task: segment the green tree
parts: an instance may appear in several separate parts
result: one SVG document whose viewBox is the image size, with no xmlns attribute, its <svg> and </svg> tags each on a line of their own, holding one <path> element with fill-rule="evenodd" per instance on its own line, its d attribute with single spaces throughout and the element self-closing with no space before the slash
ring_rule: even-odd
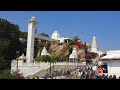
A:
<svg viewBox="0 0 120 90">
<path fill-rule="evenodd" d="M 19 39 L 20 37 L 21 32 L 18 25 L 16 25 L 4 19 L 1 19 L 0 17 L 0 47 L 3 47 L 1 51 L 0 49 L 0 53 L 1 55 L 0 56 L 3 56 L 4 60 L 5 59 L 9 66 L 10 66 L 10 63 L 12 59 L 16 58 L 16 51 L 18 51 L 19 50 L 20 52 L 20 47 L 21 47 Z"/>
<path fill-rule="evenodd" d="M 46 62 L 51 62 L 51 57 L 47 55 L 42 55 L 44 56 L 40 56 L 36 58 L 37 61 Z"/>
<path fill-rule="evenodd" d="M 26 49 L 27 45 L 26 41 L 25 43 L 20 42 L 19 38 L 22 38 L 27 40 L 27 32 L 21 32 L 19 26 L 8 21 L 4 19 L 1 19 L 0 17 L 0 56 L 2 56 L 5 60 L 9 68 L 11 64 L 11 60 L 15 59 L 16 57 L 16 51 L 20 51 L 20 55 L 23 53 L 27 54 L 26 53 Z M 35 39 L 35 44 L 34 48 L 35 46 L 34 53 L 35 57 L 36 57 L 38 50 L 39 47 L 37 46 L 39 46 L 38 41 L 38 39 Z M 43 35 L 49 37 L 48 34 L 43 33 L 40 35 Z"/>
<path fill-rule="evenodd" d="M 20 49 L 20 54 L 24 53 L 26 56 L 27 43 L 27 32 L 21 32 L 20 37 L 20 38 L 24 39 L 21 41 L 20 39 L 20 46 L 19 51 Z"/>
<path fill-rule="evenodd" d="M 21 32 L 20 37 L 26 39 L 27 41 L 27 37 L 28 33 L 26 32 Z"/>
<path fill-rule="evenodd" d="M 56 63 L 58 58 L 58 57 L 54 55 L 55 56 L 51 56 L 51 61 L 53 64 L 53 71 L 54 69 L 54 63 Z"/>
<path fill-rule="evenodd" d="M 69 40 L 69 45 L 73 45 L 74 43 L 74 41 L 72 39 L 70 42 Z"/>
<path fill-rule="evenodd" d="M 43 32 L 44 33 L 39 34 L 43 36 L 49 37 L 49 35 Z M 42 40 L 40 41 L 45 43 L 47 41 L 42 39 Z"/>
<path fill-rule="evenodd" d="M 61 59 L 62 63 L 64 61 L 68 61 L 69 57 L 68 59 L 68 56 L 62 56 Z"/>
<path fill-rule="evenodd" d="M 0 58 L 0 70 L 4 70 L 6 66 L 6 64 L 5 60 L 1 57 Z"/>
<path fill-rule="evenodd" d="M 0 55 L 1 57 L 5 57 L 6 56 L 6 52 L 8 52 L 8 48 L 10 44 L 10 40 L 0 39 Z"/>
<path fill-rule="evenodd" d="M 37 38 L 35 38 L 34 49 L 34 58 L 38 57 L 37 56 L 37 55 L 39 48 L 39 42 Z"/>
<path fill-rule="evenodd" d="M 51 60 L 53 63 L 57 62 L 57 57 L 55 56 L 51 56 Z"/>
<path fill-rule="evenodd" d="M 54 56 L 51 56 L 51 62 L 55 63 L 56 62 L 60 62 L 67 61 L 68 60 L 68 56 L 63 56 L 58 55 Z"/>
<path fill-rule="evenodd" d="M 80 40 L 79 36 L 75 36 L 73 39 L 73 41 L 75 41 Z"/>
<path fill-rule="evenodd" d="M 47 37 L 49 37 L 49 35 L 43 32 L 43 33 L 40 34 Z"/>
</svg>

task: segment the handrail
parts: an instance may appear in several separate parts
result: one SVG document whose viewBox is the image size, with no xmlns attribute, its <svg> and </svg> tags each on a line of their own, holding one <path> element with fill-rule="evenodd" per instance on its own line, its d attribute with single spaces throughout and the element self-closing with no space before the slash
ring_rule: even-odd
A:
<svg viewBox="0 0 120 90">
<path fill-rule="evenodd" d="M 34 75 L 35 73 L 39 72 L 45 69 L 47 69 L 50 68 L 50 65 L 42 66 L 42 68 L 40 67 L 35 70 L 33 70 L 32 72 L 29 71 L 29 72 L 24 75 L 24 76 L 28 76 L 28 75 Z M 51 65 L 52 67 L 53 65 Z M 33 67 L 33 68 L 35 68 Z M 31 73 L 31 74 L 30 74 Z"/>
<path fill-rule="evenodd" d="M 33 75 L 38 72 L 44 69 L 46 69 L 50 68 L 50 64 L 49 66 L 50 63 L 46 62 L 48 63 L 42 62 L 38 62 L 40 63 L 37 62 L 35 63 L 26 63 L 18 66 L 21 67 L 29 67 L 27 68 L 31 67 L 31 68 L 28 72 L 22 73 L 25 75 L 23 76 Z M 56 62 L 58 63 L 54 63 L 54 65 L 76 65 L 74 66 L 79 65 L 85 65 L 82 63 L 78 63 L 64 62 Z M 16 64 L 12 64 L 11 63 L 12 67 L 16 67 Z M 53 63 L 51 63 L 51 66 L 53 66 Z"/>
</svg>

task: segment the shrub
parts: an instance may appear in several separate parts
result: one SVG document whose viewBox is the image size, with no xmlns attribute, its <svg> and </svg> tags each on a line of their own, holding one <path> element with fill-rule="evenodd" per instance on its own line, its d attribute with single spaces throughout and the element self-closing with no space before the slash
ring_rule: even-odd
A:
<svg viewBox="0 0 120 90">
<path fill-rule="evenodd" d="M 44 56 L 40 56 L 36 58 L 37 61 L 48 62 L 50 62 L 51 58 L 51 57 L 47 55 L 42 55 Z"/>
<path fill-rule="evenodd" d="M 74 41 L 72 39 L 69 43 L 69 45 L 74 45 Z"/>
<path fill-rule="evenodd" d="M 18 76 L 14 73 L 15 74 L 11 74 L 10 70 L 3 70 L 0 74 L 0 79 L 24 79 L 24 77 L 22 76 Z"/>
</svg>

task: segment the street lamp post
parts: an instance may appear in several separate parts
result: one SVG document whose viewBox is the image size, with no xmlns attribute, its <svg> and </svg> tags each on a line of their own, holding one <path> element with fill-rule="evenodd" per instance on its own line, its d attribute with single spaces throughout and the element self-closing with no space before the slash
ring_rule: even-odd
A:
<svg viewBox="0 0 120 90">
<path fill-rule="evenodd" d="M 51 75 L 51 59 L 50 61 L 50 77 Z"/>
<path fill-rule="evenodd" d="M 15 71 L 18 71 L 18 57 L 17 60 L 17 70 Z"/>
<path fill-rule="evenodd" d="M 18 56 L 19 58 L 20 51 L 16 51 L 17 59 L 16 57 L 17 62 L 17 66 L 16 71 L 18 71 Z"/>
</svg>

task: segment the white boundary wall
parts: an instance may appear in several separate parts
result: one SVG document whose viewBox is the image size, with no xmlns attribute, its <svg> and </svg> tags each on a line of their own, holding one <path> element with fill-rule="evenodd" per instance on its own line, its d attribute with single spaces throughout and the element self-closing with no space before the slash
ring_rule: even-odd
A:
<svg viewBox="0 0 120 90">
<path fill-rule="evenodd" d="M 50 63 L 48 62 L 41 62 L 27 63 L 29 62 L 25 63 L 21 61 L 18 61 L 18 71 L 19 69 L 21 74 L 22 73 L 24 77 L 25 75 L 25 77 L 29 75 L 33 75 L 38 72 L 44 69 L 46 69 L 50 68 Z M 76 63 L 62 62 L 56 62 L 58 63 L 54 63 L 54 65 L 76 65 L 74 66 L 81 65 L 86 65 L 83 63 Z M 14 70 L 15 72 L 17 68 L 17 61 L 15 60 L 14 59 L 11 63 L 11 74 Z M 51 63 L 51 66 L 53 66 L 53 63 Z"/>
<path fill-rule="evenodd" d="M 102 61 L 104 65 L 105 62 L 108 66 L 108 73 L 105 74 L 112 75 L 116 75 L 118 78 L 120 75 L 120 60 L 106 60 Z"/>
</svg>

